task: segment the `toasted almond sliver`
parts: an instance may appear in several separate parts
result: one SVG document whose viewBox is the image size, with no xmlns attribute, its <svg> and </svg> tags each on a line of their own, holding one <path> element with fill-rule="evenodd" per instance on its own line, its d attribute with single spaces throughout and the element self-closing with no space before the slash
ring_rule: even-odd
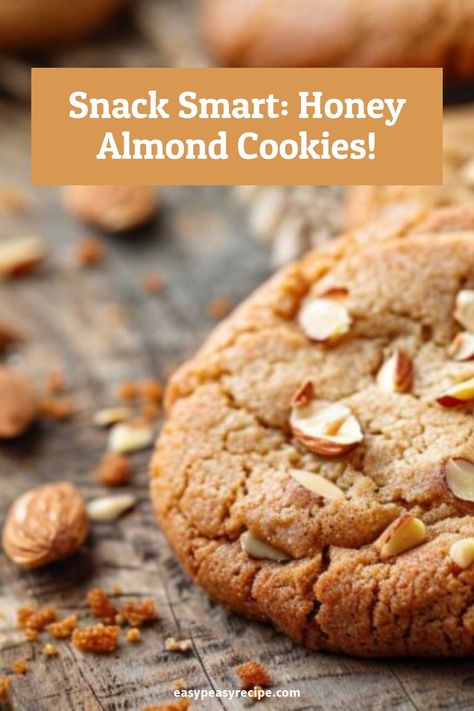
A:
<svg viewBox="0 0 474 711">
<path fill-rule="evenodd" d="M 405 513 L 391 523 L 378 539 L 376 545 L 380 552 L 380 556 L 382 560 L 396 556 L 423 543 L 426 538 L 426 529 L 424 524 L 421 520 L 410 514 Z"/>
<path fill-rule="evenodd" d="M 449 388 L 437 398 L 437 402 L 445 407 L 455 407 L 463 403 L 469 402 L 474 399 L 474 377 L 467 380 L 456 383 Z"/>
<path fill-rule="evenodd" d="M 338 339 L 347 333 L 350 329 L 352 323 L 352 319 L 344 302 L 339 298 L 316 298 L 305 302 L 299 313 L 299 323 L 306 336 L 312 340 L 320 342 L 333 341 Z"/>
<path fill-rule="evenodd" d="M 313 473 L 303 470 L 291 469 L 289 473 L 291 477 L 304 487 L 317 495 L 330 500 L 335 499 L 344 499 L 345 497 L 343 491 L 336 485 L 319 474 Z"/>
<path fill-rule="evenodd" d="M 286 553 L 258 539 L 248 531 L 245 531 L 240 537 L 240 542 L 242 550 L 252 557 L 258 559 L 268 559 L 278 562 L 282 562 L 290 560 L 290 558 Z"/>
<path fill-rule="evenodd" d="M 453 495 L 462 500 L 467 501 L 474 502 L 474 463 L 464 458 L 452 458 L 446 463 L 445 476 L 447 485 Z"/>
<path fill-rule="evenodd" d="M 24 237 L 0 242 L 0 278 L 7 278 L 33 270 L 37 266 L 43 261 L 46 255 L 46 249 L 43 241 L 38 237 Z"/>
<path fill-rule="evenodd" d="M 103 408 L 95 413 L 93 419 L 94 424 L 100 427 L 108 427 L 128 419 L 132 413 L 129 408 L 119 406 L 117 407 Z"/>
<path fill-rule="evenodd" d="M 123 454 L 148 448 L 152 445 L 154 438 L 153 429 L 144 423 L 119 423 L 113 427 L 110 432 L 108 446 L 110 451 Z"/>
<path fill-rule="evenodd" d="M 411 388 L 413 376 L 413 364 L 410 357 L 400 350 L 396 350 L 388 360 L 382 366 L 377 376 L 377 384 L 382 391 L 393 393 L 402 393 L 407 392 Z"/>
<path fill-rule="evenodd" d="M 119 517 L 129 509 L 133 507 L 137 502 L 136 497 L 131 494 L 120 494 L 103 497 L 92 500 L 87 504 L 87 511 L 90 519 L 94 521 L 106 521 L 113 520 Z"/>
<path fill-rule="evenodd" d="M 474 537 L 469 537 L 467 538 L 456 541 L 450 548 L 449 554 L 452 560 L 462 569 L 466 569 L 474 563 Z"/>
<path fill-rule="evenodd" d="M 468 361 L 474 359 L 474 334 L 466 332 L 461 332 L 454 338 L 448 349 L 448 354 L 453 360 L 460 361 Z"/>
<path fill-rule="evenodd" d="M 455 306 L 454 317 L 463 327 L 469 331 L 474 331 L 474 290 L 468 289 L 464 289 L 459 291 L 456 297 Z"/>
<path fill-rule="evenodd" d="M 346 455 L 363 440 L 363 434 L 359 422 L 348 407 L 340 403 L 336 403 L 322 408 L 316 400 L 302 406 L 293 407 L 290 418 L 290 425 L 297 440 L 314 453 L 330 458 Z"/>
</svg>

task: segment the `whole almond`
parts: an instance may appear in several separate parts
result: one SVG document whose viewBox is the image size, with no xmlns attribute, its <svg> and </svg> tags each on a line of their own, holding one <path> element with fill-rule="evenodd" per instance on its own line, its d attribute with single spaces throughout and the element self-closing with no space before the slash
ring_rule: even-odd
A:
<svg viewBox="0 0 474 711">
<path fill-rule="evenodd" d="M 0 439 L 9 439 L 20 435 L 27 430 L 37 415 L 39 406 L 32 387 L 28 380 L 17 372 L 5 367 L 0 367 Z"/>
<path fill-rule="evenodd" d="M 426 529 L 424 523 L 419 519 L 408 513 L 404 513 L 392 522 L 384 531 L 376 542 L 376 547 L 379 551 L 382 560 L 397 556 L 404 552 L 417 546 L 424 542 L 426 538 Z"/>
<path fill-rule="evenodd" d="M 71 483 L 61 482 L 38 487 L 27 492 L 14 502 L 8 514 L 3 531 L 3 546 L 8 557 L 19 567 L 30 569 L 42 566 L 59 559 L 72 555 L 83 543 L 88 533 L 89 527 L 85 505 L 82 495 Z"/>
</svg>

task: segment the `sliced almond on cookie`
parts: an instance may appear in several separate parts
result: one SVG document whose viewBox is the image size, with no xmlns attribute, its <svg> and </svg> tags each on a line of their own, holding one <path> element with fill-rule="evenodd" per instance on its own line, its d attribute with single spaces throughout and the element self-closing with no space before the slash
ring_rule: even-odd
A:
<svg viewBox="0 0 474 711">
<path fill-rule="evenodd" d="M 375 545 L 380 552 L 380 556 L 382 560 L 396 556 L 423 543 L 426 538 L 426 529 L 424 524 L 421 520 L 410 514 L 405 513 L 391 523 L 378 539 Z"/>
<path fill-rule="evenodd" d="M 336 485 L 319 474 L 313 473 L 303 470 L 292 469 L 289 473 L 292 478 L 296 480 L 299 484 L 317 495 L 330 500 L 335 499 L 341 499 L 345 498 L 343 491 Z"/>
<path fill-rule="evenodd" d="M 468 361 L 474 359 L 474 334 L 466 332 L 460 332 L 453 340 L 448 349 L 448 354 L 453 360 L 460 361 Z"/>
<path fill-rule="evenodd" d="M 363 433 L 357 419 L 352 413 L 349 407 L 340 403 L 336 403 L 322 408 L 320 403 L 313 399 L 305 404 L 293 406 L 290 418 L 290 425 L 297 440 L 314 453 L 327 457 L 336 457 L 344 455 L 351 451 L 363 440 Z"/>
<path fill-rule="evenodd" d="M 273 560 L 277 562 L 282 562 L 290 560 L 290 557 L 282 551 L 260 540 L 254 536 L 249 531 L 245 531 L 240 537 L 240 543 L 242 550 L 252 557 L 258 559 L 266 559 Z"/>
<path fill-rule="evenodd" d="M 474 502 L 474 463 L 464 458 L 452 458 L 447 461 L 445 469 L 445 478 L 448 487 L 454 496 L 462 500 Z"/>
<path fill-rule="evenodd" d="M 306 336 L 312 340 L 320 342 L 326 342 L 335 341 L 347 333 L 350 329 L 352 321 L 348 308 L 339 297 L 333 298 L 317 298 L 306 301 L 300 310 L 298 318 L 300 325 Z"/>
<path fill-rule="evenodd" d="M 466 569 L 474 563 L 474 537 L 469 537 L 467 538 L 456 541 L 450 548 L 449 554 L 452 560 L 462 569 Z"/>
<path fill-rule="evenodd" d="M 474 377 L 467 380 L 456 383 L 446 390 L 446 391 L 436 398 L 438 403 L 446 407 L 455 407 L 464 403 L 466 403 L 474 399 Z"/>
<path fill-rule="evenodd" d="M 459 291 L 456 297 L 455 305 L 454 318 L 465 328 L 469 331 L 474 331 L 474 290 L 464 289 Z"/>
<path fill-rule="evenodd" d="M 406 392 L 411 388 L 413 376 L 413 364 L 412 359 L 400 350 L 396 350 L 384 364 L 379 371 L 376 379 L 378 387 L 385 392 L 396 393 L 401 393 Z"/>
</svg>

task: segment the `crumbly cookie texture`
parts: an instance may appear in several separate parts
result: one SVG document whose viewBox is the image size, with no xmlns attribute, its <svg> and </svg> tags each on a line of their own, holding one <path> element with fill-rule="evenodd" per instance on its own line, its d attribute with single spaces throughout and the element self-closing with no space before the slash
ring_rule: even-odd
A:
<svg viewBox="0 0 474 711">
<path fill-rule="evenodd" d="M 202 30 L 210 51 L 217 60 L 225 64 L 247 66 L 403 66 L 411 67 L 442 66 L 449 75 L 471 76 L 474 69 L 472 56 L 473 42 L 474 10 L 471 0 L 383 0 L 367 0 L 363 4 L 356 0 L 291 0 L 202 0 Z"/>
<path fill-rule="evenodd" d="M 406 235 L 373 234 L 370 247 L 361 235 L 327 245 L 276 275 L 215 330 L 198 355 L 175 374 L 167 392 L 168 417 L 152 462 L 151 493 L 157 517 L 189 573 L 217 601 L 252 618 L 269 621 L 296 641 L 311 648 L 369 656 L 454 656 L 474 653 L 474 567 L 465 551 L 452 550 L 457 541 L 474 538 L 474 510 L 469 463 L 474 461 L 473 398 L 449 408 L 438 400 L 454 384 L 474 378 L 474 362 L 453 360 L 449 346 L 463 327 L 454 316 L 459 291 L 474 290 L 474 232 Z M 312 300 L 333 297 L 350 313 L 350 328 L 339 339 L 321 342 L 307 335 L 299 315 Z M 315 453 L 314 437 L 344 446 L 334 457 L 334 448 Z M 410 366 L 410 377 L 395 381 L 401 352 Z M 348 417 L 356 420 L 361 436 L 348 427 Z M 387 382 L 401 382 L 404 386 L 387 387 Z"/>
<path fill-rule="evenodd" d="M 345 214 L 345 224 L 348 230 L 368 223 L 374 219 L 396 217 L 412 210 L 427 210 L 458 205 L 466 206 L 464 214 L 474 214 L 474 142 L 474 109 L 470 107 L 450 110 L 445 113 L 444 126 L 443 167 L 444 179 L 443 185 L 433 186 L 359 186 L 351 188 L 348 193 Z M 463 229 L 466 225 L 460 224 L 458 228 Z"/>
</svg>

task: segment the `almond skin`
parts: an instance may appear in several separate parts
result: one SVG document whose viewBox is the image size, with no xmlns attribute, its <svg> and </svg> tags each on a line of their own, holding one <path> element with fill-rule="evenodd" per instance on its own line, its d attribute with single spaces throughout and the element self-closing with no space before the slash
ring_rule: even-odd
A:
<svg viewBox="0 0 474 711">
<path fill-rule="evenodd" d="M 6 554 L 17 566 L 27 569 L 40 567 L 59 559 L 70 556 L 79 549 L 88 534 L 89 526 L 84 500 L 79 491 L 71 483 L 61 482 L 35 488 L 20 496 L 11 507 L 3 530 L 3 544 Z"/>
<path fill-rule="evenodd" d="M 0 367 L 0 439 L 8 439 L 16 437 L 24 433 L 32 423 L 38 413 L 39 406 L 32 387 L 27 379 L 22 375 L 6 367 Z"/>
</svg>

